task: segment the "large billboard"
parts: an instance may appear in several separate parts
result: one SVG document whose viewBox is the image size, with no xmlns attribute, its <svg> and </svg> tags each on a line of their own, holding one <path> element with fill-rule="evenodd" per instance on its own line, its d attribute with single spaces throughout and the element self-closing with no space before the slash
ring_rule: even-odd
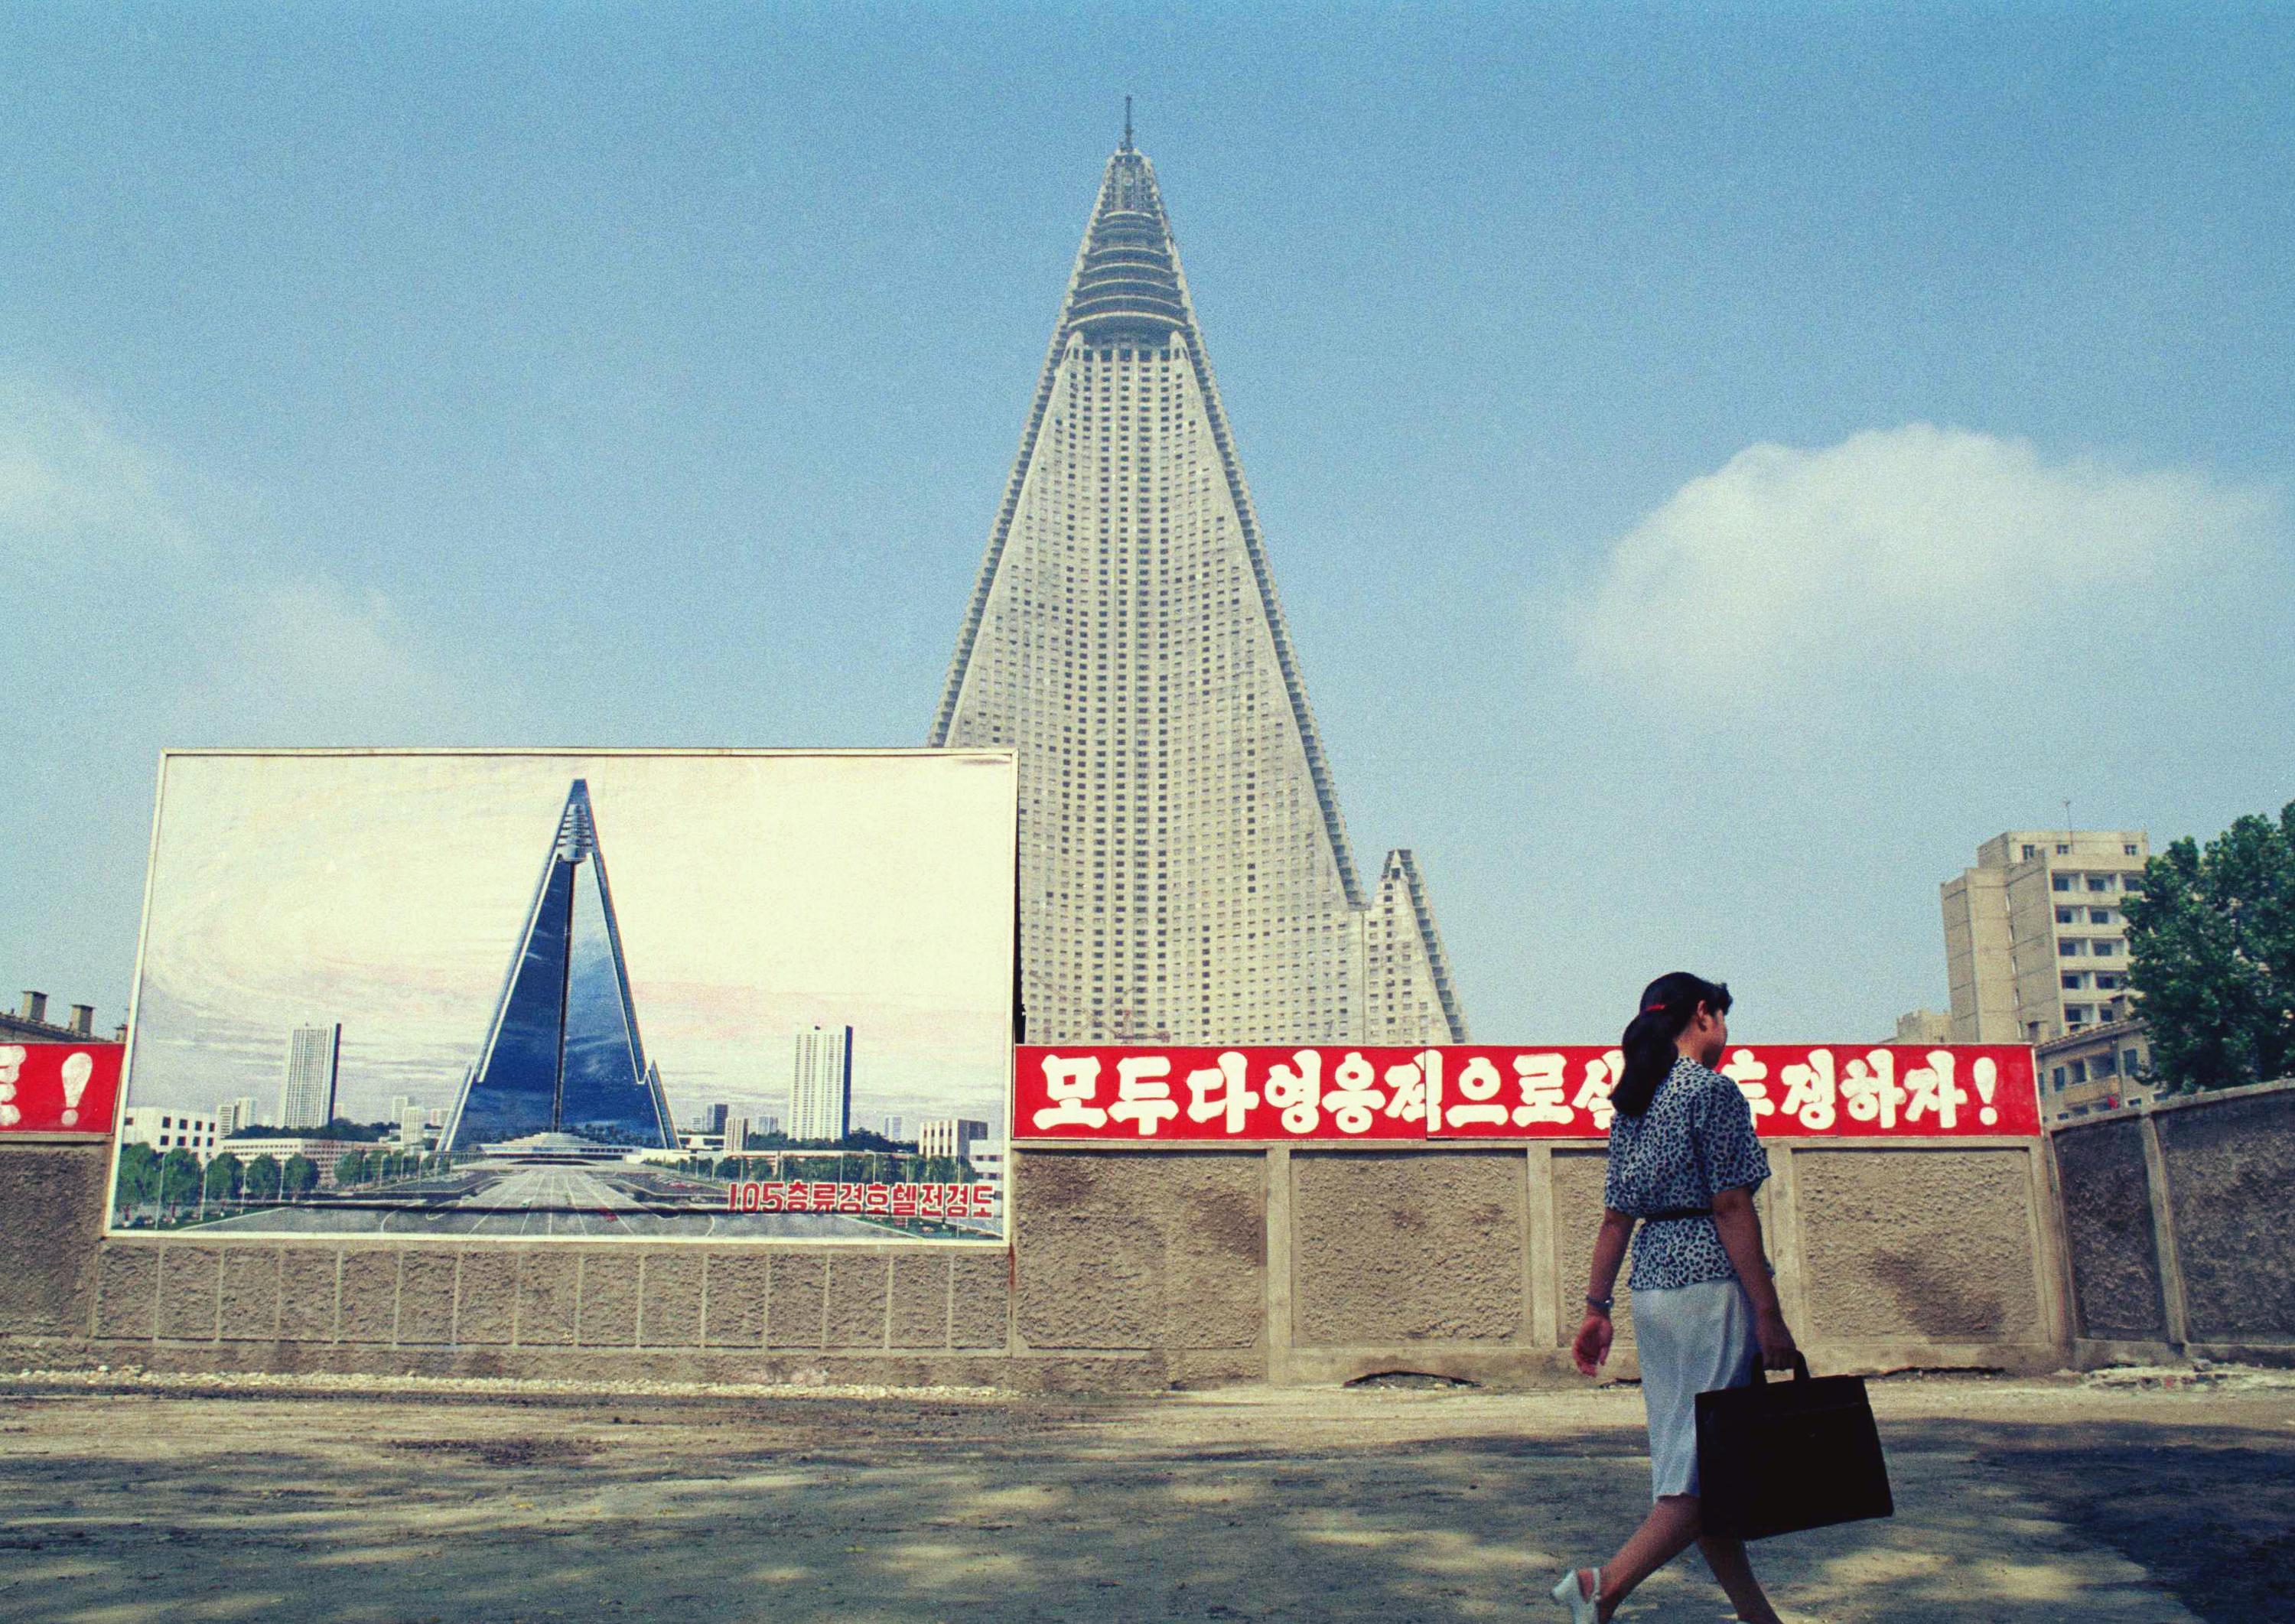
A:
<svg viewBox="0 0 2295 1624">
<path fill-rule="evenodd" d="M 113 1233 L 196 1229 L 202 1234 L 1001 1242 L 1000 1168 L 1013 1041 L 1017 778 L 1008 752 L 172 752 L 163 758 L 108 1218 Z"/>
<path fill-rule="evenodd" d="M 1022 1047 L 1015 1063 L 1014 1138 L 1024 1140 L 1160 1140 L 1245 1143 L 1586 1139 L 1606 1136 L 1613 1114 L 1608 1097 L 1623 1070 L 1622 1052 L 1605 1046 L 1259 1047 L 1221 1049 L 1076 1045 Z M 1839 1139 L 2032 1137 L 2041 1132 L 2032 1051 L 2021 1046 L 1828 1044 L 1730 1045 L 1718 1068 L 1739 1086 L 1762 1137 Z"/>
</svg>

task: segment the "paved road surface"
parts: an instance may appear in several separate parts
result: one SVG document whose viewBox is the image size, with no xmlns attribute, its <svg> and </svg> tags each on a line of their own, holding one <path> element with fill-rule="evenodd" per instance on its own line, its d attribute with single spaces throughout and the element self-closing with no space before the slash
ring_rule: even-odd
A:
<svg viewBox="0 0 2295 1624">
<path fill-rule="evenodd" d="M 202 1226 L 208 1229 L 331 1235 L 361 1234 L 510 1236 L 628 1235 L 636 1236 L 848 1238 L 883 1237 L 887 1230 L 859 1220 L 830 1214 L 738 1213 L 713 1211 L 663 1216 L 646 1211 L 644 1194 L 608 1171 L 577 1166 L 521 1166 L 438 1205 L 394 1210 L 318 1204 L 269 1209 Z"/>
<path fill-rule="evenodd" d="M 1089 1620 L 1093 1624 L 1253 1620 L 1341 1624 L 1560 1619 L 1542 1593 L 1563 1564 L 1603 1552 L 1646 1506 L 1647 1465 L 1632 1391 L 1529 1395 L 1373 1391 L 1206 1394 L 1102 1401 L 943 1395 L 563 1398 L 526 1387 L 472 1398 L 445 1385 L 360 1400 L 261 1390 L 211 1397 L 102 1396 L 0 1382 L 0 1618 L 45 1624 L 323 1618 L 330 1624 L 656 1620 L 683 1624 L 917 1624 Z M 2075 1383 L 1925 1379 L 1875 1384 L 1900 1507 L 1898 1518 L 1768 1542 L 1756 1558 L 1789 1618 L 1841 1624 L 2246 1624 L 2295 1616 L 2295 1393 L 2103 1392 Z M 1621 1614 L 1650 1624 L 1705 1624 L 1724 1615 L 1719 1592 L 1692 1561 L 1668 1570 Z"/>
</svg>

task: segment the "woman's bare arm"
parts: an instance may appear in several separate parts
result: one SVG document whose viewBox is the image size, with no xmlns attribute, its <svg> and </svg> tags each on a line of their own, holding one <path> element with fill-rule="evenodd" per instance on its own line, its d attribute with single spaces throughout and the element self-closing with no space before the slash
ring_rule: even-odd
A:
<svg viewBox="0 0 2295 1624">
<path fill-rule="evenodd" d="M 1750 1188 L 1738 1187 L 1716 1192 L 1712 1199 L 1713 1220 L 1724 1248 L 1755 1311 L 1756 1329 L 1766 1368 L 1790 1369 L 1797 1349 L 1784 1319 L 1775 1285 L 1768 1266 L 1758 1213 Z"/>
<path fill-rule="evenodd" d="M 1628 1215 L 1605 1207 L 1594 1243 L 1585 1317 L 1572 1345 L 1573 1361 L 1583 1375 L 1595 1375 L 1608 1355 L 1615 1334 L 1609 1311 L 1593 1306 L 1594 1300 L 1608 1300 L 1613 1296 L 1616 1279 L 1636 1220 Z"/>
</svg>

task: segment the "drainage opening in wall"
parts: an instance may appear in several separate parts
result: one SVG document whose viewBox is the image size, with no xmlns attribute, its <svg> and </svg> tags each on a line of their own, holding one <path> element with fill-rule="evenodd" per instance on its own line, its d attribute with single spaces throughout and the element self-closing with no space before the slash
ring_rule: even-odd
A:
<svg viewBox="0 0 2295 1624">
<path fill-rule="evenodd" d="M 1355 1378 L 1344 1384 L 1348 1389 L 1421 1390 L 1460 1390 L 1475 1388 L 1478 1384 L 1469 1380 L 1428 1373 L 1405 1370 L 1394 1370 L 1371 1374 Z"/>
</svg>

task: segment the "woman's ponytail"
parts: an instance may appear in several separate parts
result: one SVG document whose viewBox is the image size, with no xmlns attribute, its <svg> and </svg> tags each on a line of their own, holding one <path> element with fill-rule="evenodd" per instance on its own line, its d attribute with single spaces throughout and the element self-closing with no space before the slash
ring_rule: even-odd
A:
<svg viewBox="0 0 2295 1624">
<path fill-rule="evenodd" d="M 1702 1006 L 1717 1015 L 1727 1013 L 1731 1000 L 1726 984 L 1711 982 L 1687 972 L 1673 972 L 1653 981 L 1641 995 L 1639 1009 L 1622 1034 L 1621 1047 L 1625 1059 L 1621 1077 L 1609 1098 L 1618 1114 L 1638 1117 L 1646 1113 L 1657 1089 L 1678 1057 L 1678 1040 Z"/>
</svg>

